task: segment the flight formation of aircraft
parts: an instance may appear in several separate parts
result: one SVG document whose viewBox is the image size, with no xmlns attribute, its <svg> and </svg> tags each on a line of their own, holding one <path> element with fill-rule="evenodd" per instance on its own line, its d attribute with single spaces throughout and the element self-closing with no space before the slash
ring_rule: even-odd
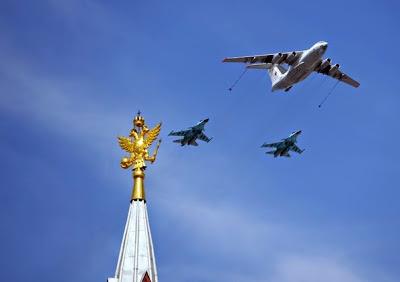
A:
<svg viewBox="0 0 400 282">
<path fill-rule="evenodd" d="M 341 82 L 345 83 L 356 88 L 361 84 L 340 70 L 339 64 L 332 65 L 330 58 L 323 58 L 329 44 L 324 41 L 319 41 L 310 48 L 302 51 L 282 52 L 271 54 L 256 55 L 237 57 L 227 57 L 222 62 L 233 62 L 246 64 L 246 69 L 265 69 L 268 73 L 272 84 L 271 91 L 283 90 L 287 92 L 296 84 L 306 79 L 310 74 L 314 72 L 329 76 Z M 201 140 L 208 143 L 212 140 L 204 134 L 205 126 L 209 119 L 207 118 L 186 130 L 178 131 L 171 131 L 168 136 L 179 136 L 183 138 L 172 141 L 181 144 L 181 146 L 187 145 L 198 146 L 197 140 Z M 287 137 L 276 143 L 265 143 L 260 147 L 267 148 L 273 148 L 274 150 L 265 152 L 269 154 L 275 157 L 290 157 L 290 150 L 299 154 L 305 152 L 296 145 L 298 136 L 303 132 L 299 130 L 294 132 Z"/>
</svg>

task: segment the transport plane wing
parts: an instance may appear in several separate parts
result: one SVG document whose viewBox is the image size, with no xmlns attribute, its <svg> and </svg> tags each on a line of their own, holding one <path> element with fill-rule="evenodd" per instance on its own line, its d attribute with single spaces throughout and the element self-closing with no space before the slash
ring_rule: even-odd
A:
<svg viewBox="0 0 400 282">
<path fill-rule="evenodd" d="M 301 56 L 304 51 L 294 51 L 292 52 L 287 52 L 271 54 L 256 55 L 237 57 L 229 57 L 224 59 L 223 62 L 236 62 L 249 64 L 260 63 L 283 64 L 293 65 Z"/>
<path fill-rule="evenodd" d="M 330 63 L 330 59 L 321 62 L 321 64 L 316 67 L 315 71 L 322 74 L 327 75 L 335 79 L 339 80 L 356 88 L 360 86 L 360 83 L 341 71 L 339 68 L 341 66 L 338 64 L 333 65 Z"/>
</svg>

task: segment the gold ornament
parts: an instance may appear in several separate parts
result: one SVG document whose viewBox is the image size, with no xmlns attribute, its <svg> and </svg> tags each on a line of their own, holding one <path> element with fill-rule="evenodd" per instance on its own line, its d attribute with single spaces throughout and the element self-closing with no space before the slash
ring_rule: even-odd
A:
<svg viewBox="0 0 400 282">
<path fill-rule="evenodd" d="M 134 186 L 132 194 L 132 200 L 145 200 L 144 185 L 143 186 L 144 178 L 144 171 L 146 167 L 146 161 L 153 163 L 156 159 L 161 141 L 159 138 L 155 151 L 151 157 L 149 154 L 148 149 L 157 138 L 161 129 L 161 123 L 157 124 L 151 131 L 147 126 L 143 117 L 142 117 L 139 112 L 133 121 L 134 127 L 130 132 L 129 137 L 118 136 L 118 139 L 120 147 L 131 155 L 122 158 L 120 164 L 122 168 L 126 169 L 132 166 L 134 181 Z"/>
</svg>

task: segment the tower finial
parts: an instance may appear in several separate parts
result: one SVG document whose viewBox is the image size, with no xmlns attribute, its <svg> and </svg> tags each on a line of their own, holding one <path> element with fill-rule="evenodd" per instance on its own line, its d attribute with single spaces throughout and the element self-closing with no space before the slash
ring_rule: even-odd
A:
<svg viewBox="0 0 400 282">
<path fill-rule="evenodd" d="M 130 133 L 129 137 L 118 137 L 120 147 L 124 150 L 131 154 L 129 155 L 131 156 L 123 157 L 120 164 L 122 168 L 126 169 L 132 166 L 134 182 L 131 200 L 145 200 L 144 179 L 144 171 L 146 167 L 146 161 L 153 163 L 156 159 L 161 140 L 159 140 L 154 153 L 151 157 L 148 152 L 148 149 L 157 138 L 161 129 L 161 123 L 157 124 L 153 129 L 149 130 L 145 123 L 144 117 L 140 116 L 140 110 L 135 118 L 134 117 L 133 123 L 138 129 L 133 128 Z"/>
</svg>

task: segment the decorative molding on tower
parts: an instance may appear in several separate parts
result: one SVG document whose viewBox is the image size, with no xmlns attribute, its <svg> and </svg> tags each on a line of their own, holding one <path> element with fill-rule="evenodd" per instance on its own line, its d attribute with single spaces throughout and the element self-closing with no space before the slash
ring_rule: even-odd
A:
<svg viewBox="0 0 400 282">
<path fill-rule="evenodd" d="M 122 158 L 121 163 L 121 167 L 125 169 L 132 167 L 132 171 L 134 182 L 130 204 L 122 242 L 115 274 L 114 278 L 108 278 L 107 282 L 158 282 L 157 272 L 148 216 L 144 185 L 146 161 L 153 163 L 156 159 L 158 150 L 161 140 L 159 140 L 154 154 L 150 156 L 147 150 L 157 138 L 161 129 L 161 123 L 157 124 L 153 129 L 149 130 L 145 123 L 144 119 L 139 112 L 133 121 L 134 126 L 130 133 L 129 137 L 118 137 L 121 148 L 128 152 L 129 156 Z"/>
</svg>

